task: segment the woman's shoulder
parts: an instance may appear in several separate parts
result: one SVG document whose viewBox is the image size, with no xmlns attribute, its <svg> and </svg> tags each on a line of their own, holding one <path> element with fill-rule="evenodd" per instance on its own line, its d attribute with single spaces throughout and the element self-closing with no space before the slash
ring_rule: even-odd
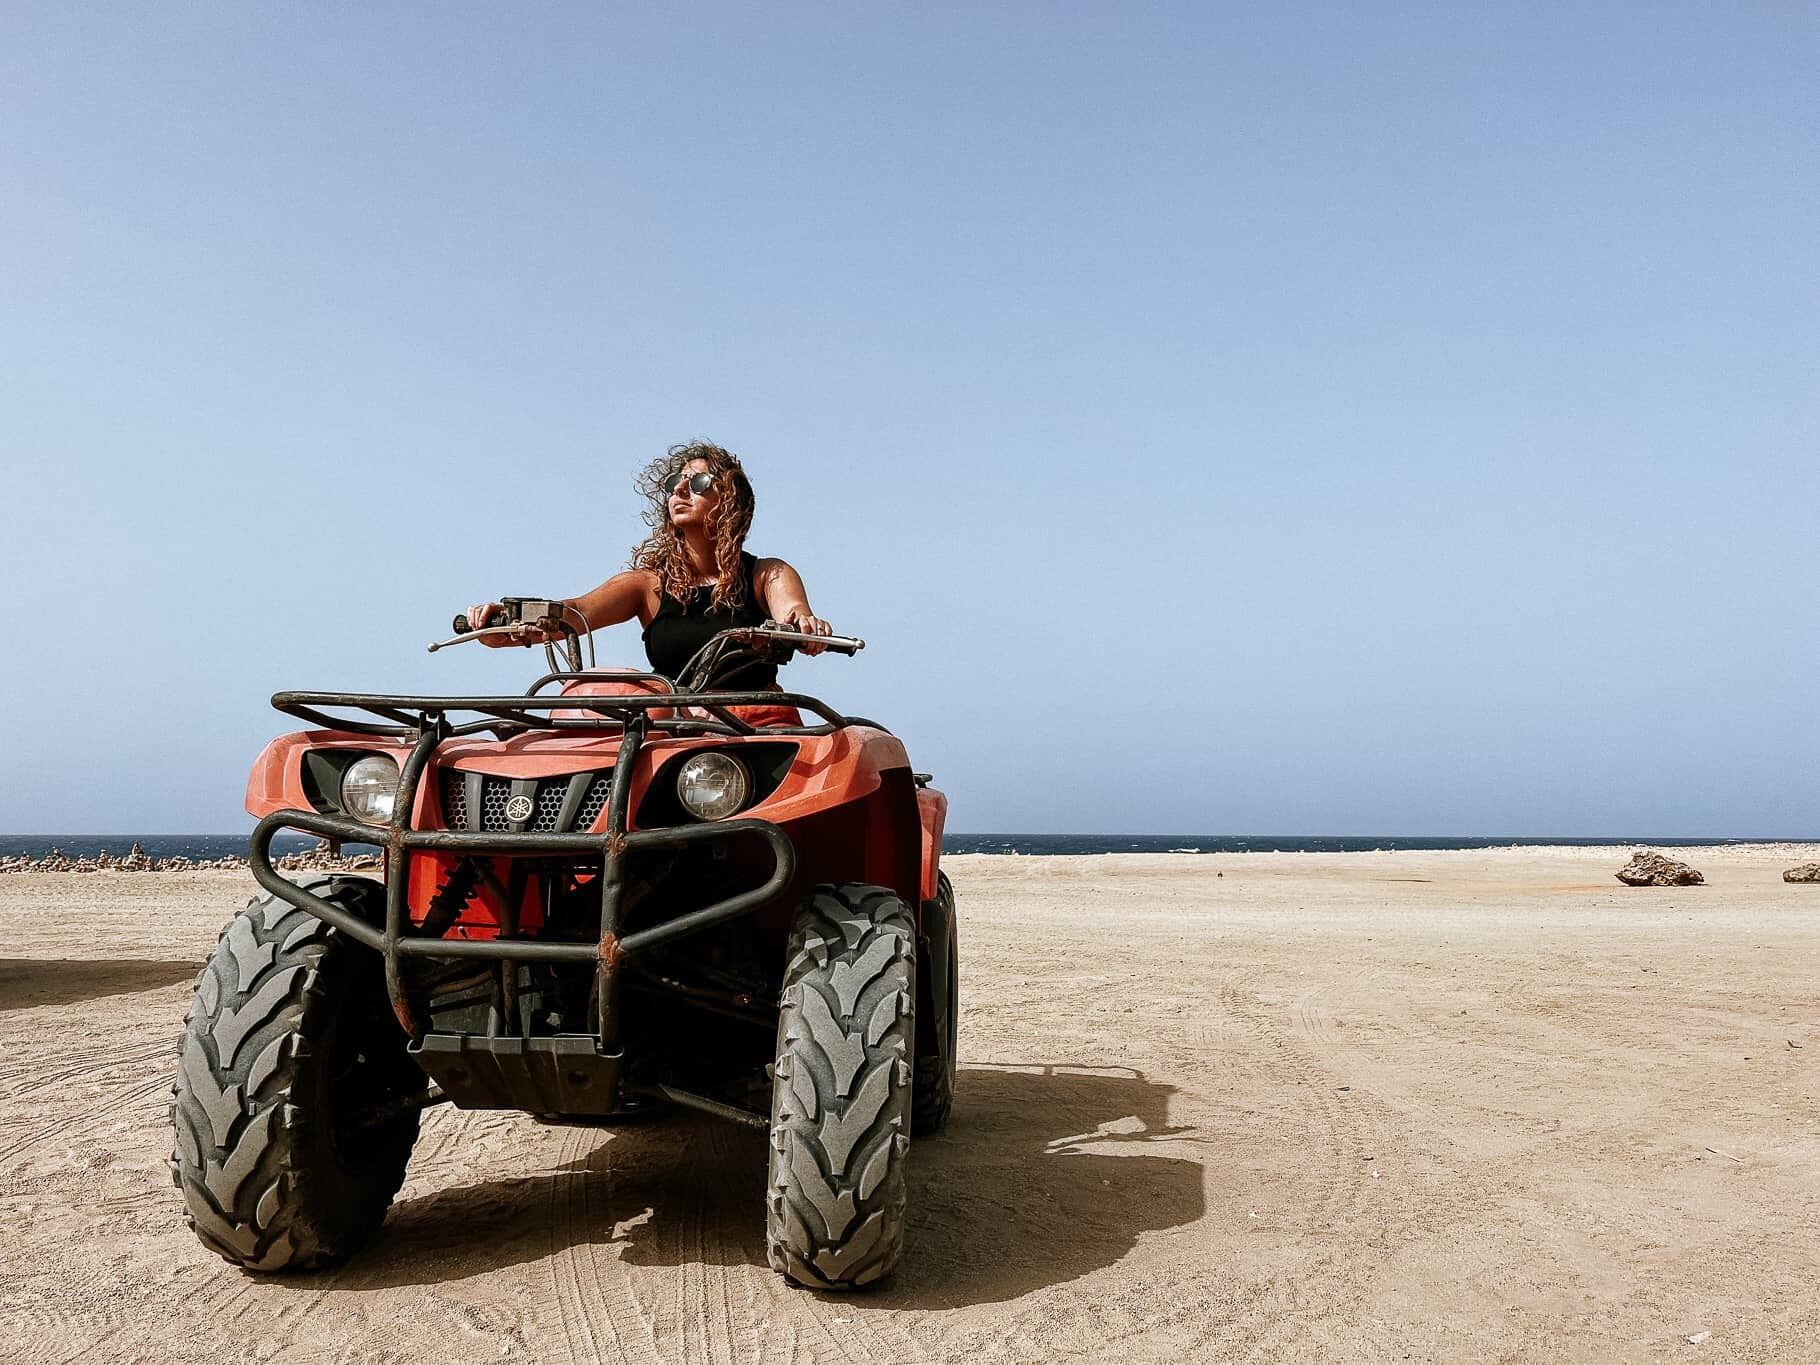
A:
<svg viewBox="0 0 1820 1365">
<path fill-rule="evenodd" d="M 640 594 L 648 603 L 654 603 L 661 594 L 662 582 L 660 575 L 652 569 L 640 566 L 634 566 L 617 573 L 610 578 L 607 585 L 624 592 Z"/>
</svg>

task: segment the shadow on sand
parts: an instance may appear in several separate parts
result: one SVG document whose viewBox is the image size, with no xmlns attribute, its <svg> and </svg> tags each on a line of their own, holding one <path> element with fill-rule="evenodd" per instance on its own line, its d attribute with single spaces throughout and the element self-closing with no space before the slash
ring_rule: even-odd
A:
<svg viewBox="0 0 1820 1365">
<path fill-rule="evenodd" d="M 151 990 L 193 980 L 202 964 L 193 961 L 0 959 L 0 1011 L 69 1004 L 108 996 Z"/>
<path fill-rule="evenodd" d="M 964 1067 L 953 1117 L 942 1136 L 917 1140 L 911 1151 L 909 1224 L 905 1254 L 894 1283 L 845 1301 L 857 1308 L 949 1307 L 1002 1301 L 1112 1265 L 1131 1250 L 1139 1233 L 1195 1222 L 1204 1211 L 1201 1162 L 1145 1151 L 1145 1144 L 1205 1141 L 1167 1123 L 1169 1088 L 1130 1070 L 1061 1066 Z M 445 1188 L 396 1205 L 380 1244 L 331 1276 L 335 1287 L 358 1290 L 442 1282 L 530 1261 L 571 1248 L 600 1247 L 600 1268 L 609 1274 L 614 1257 L 637 1266 L 764 1265 L 763 1194 L 767 1146 L 764 1134 L 708 1119 L 680 1117 L 583 1138 L 584 1155 L 553 1171 Z"/>
</svg>

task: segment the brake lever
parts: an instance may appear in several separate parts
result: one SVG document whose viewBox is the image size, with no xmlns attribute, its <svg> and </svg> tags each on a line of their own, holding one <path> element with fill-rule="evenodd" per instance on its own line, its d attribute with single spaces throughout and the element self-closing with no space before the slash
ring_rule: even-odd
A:
<svg viewBox="0 0 1820 1365">
<path fill-rule="evenodd" d="M 444 648 L 490 637 L 505 635 L 520 639 L 525 627 L 521 625 L 502 625 L 460 633 L 449 639 L 429 644 L 426 651 L 433 653 Z M 522 640 L 525 644 L 535 643 L 535 640 Z"/>
</svg>

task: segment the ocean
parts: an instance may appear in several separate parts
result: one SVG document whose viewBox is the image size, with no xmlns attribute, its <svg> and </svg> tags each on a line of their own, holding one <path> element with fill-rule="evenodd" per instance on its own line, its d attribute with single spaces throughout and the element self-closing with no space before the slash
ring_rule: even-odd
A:
<svg viewBox="0 0 1820 1365">
<path fill-rule="evenodd" d="M 1509 846 L 1588 846 L 1644 844 L 1657 847 L 1681 847 L 1779 841 L 1735 838 L 1559 837 L 1490 836 L 1482 837 L 1192 835 L 947 834 L 943 842 L 944 853 L 1018 854 L 1035 856 L 1122 853 L 1205 853 L 1423 851 L 1472 849 Z M 155 834 L 113 835 L 0 835 L 0 856 L 43 857 L 55 849 L 69 856 L 125 855 L 136 840 L 152 858 L 184 856 L 197 861 L 246 854 L 247 835 Z M 279 854 L 311 848 L 317 843 L 313 836 L 282 832 L 274 838 L 274 851 Z M 348 852 L 362 851 L 349 844 Z"/>
</svg>

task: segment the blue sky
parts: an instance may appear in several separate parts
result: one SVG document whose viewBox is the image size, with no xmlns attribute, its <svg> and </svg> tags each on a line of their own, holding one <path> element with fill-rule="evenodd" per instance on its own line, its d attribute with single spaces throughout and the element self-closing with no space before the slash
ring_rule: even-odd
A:
<svg viewBox="0 0 1820 1365">
<path fill-rule="evenodd" d="M 282 686 L 509 692 L 534 675 L 525 653 L 422 652 L 456 607 L 492 594 L 579 592 L 620 567 L 639 532 L 631 475 L 670 442 L 708 436 L 743 454 L 760 497 L 752 547 L 796 563 L 821 614 L 870 641 L 862 657 L 794 663 L 787 682 L 893 724 L 951 794 L 956 828 L 977 831 L 1817 835 L 1814 588 L 1819 576 L 1816 20 L 1802 5 L 704 7 L 32 5 L 0 10 L 0 557 L 18 625 L 0 654 L 0 831 L 234 831 L 247 767 L 282 721 L 265 703 Z M 637 632 L 623 628 L 603 652 L 636 662 Z"/>
</svg>

